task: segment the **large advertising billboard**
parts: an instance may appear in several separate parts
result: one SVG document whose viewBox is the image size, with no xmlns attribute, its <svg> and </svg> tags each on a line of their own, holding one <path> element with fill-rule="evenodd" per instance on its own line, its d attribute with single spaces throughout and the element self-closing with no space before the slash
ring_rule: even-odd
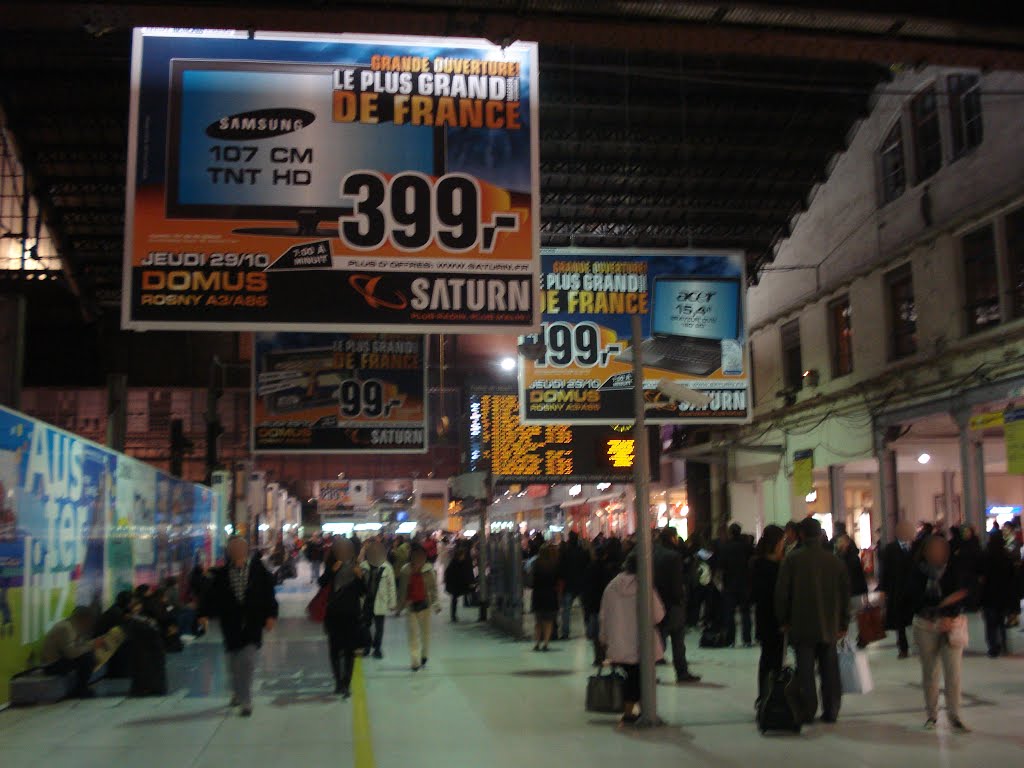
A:
<svg viewBox="0 0 1024 768">
<path fill-rule="evenodd" d="M 468 418 L 468 460 L 466 469 L 470 472 L 488 471 L 495 482 L 549 483 L 562 482 L 632 482 L 637 448 L 632 426 L 626 425 L 582 426 L 574 425 L 527 425 L 520 422 L 518 397 L 514 393 L 474 391 L 469 395 Z M 658 429 L 648 428 L 650 479 L 657 481 L 660 475 Z"/>
<path fill-rule="evenodd" d="M 6 701 L 10 676 L 24 669 L 30 652 L 50 627 L 78 605 L 109 607 L 116 592 L 169 577 L 183 578 L 198 560 L 212 561 L 222 537 L 219 499 L 211 489 L 175 478 L 153 467 L 18 412 L 0 407 L 0 704 Z"/>
<path fill-rule="evenodd" d="M 254 333 L 251 436 L 254 452 L 323 453 L 421 453 L 427 450 L 428 434 L 427 423 L 426 336 L 410 334 L 356 334 Z"/>
<path fill-rule="evenodd" d="M 643 332 L 641 359 L 643 363 L 646 418 L 652 423 L 713 423 L 744 422 L 749 419 L 748 393 L 750 380 L 745 309 L 745 258 L 741 252 L 667 251 L 592 249 L 555 249 L 542 252 L 541 300 L 542 318 L 540 333 L 522 338 L 521 351 L 537 353 L 519 358 L 520 413 L 525 424 L 602 424 L 631 421 L 634 417 L 631 316 L 640 315 Z M 706 395 L 706 406 L 680 396 L 680 386 Z"/>
<path fill-rule="evenodd" d="M 134 329 L 465 332 L 535 329 L 539 250 L 537 45 L 519 42 L 502 47 L 484 41 L 441 38 L 143 30 L 134 32 L 122 325 Z"/>
</svg>

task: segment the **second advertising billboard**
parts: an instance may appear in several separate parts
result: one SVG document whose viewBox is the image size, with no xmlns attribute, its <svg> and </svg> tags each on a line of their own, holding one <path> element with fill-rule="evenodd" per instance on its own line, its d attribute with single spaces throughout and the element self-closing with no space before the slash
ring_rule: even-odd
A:
<svg viewBox="0 0 1024 768">
<path fill-rule="evenodd" d="M 421 453 L 427 450 L 426 349 L 425 336 L 406 334 L 351 334 L 259 333 L 254 335 L 252 426 L 252 443 L 254 452 L 377 453 Z"/>
<path fill-rule="evenodd" d="M 593 424 L 628 423 L 634 419 L 631 317 L 641 317 L 646 417 L 650 423 L 711 423 L 746 422 L 749 418 L 748 392 L 750 380 L 745 309 L 745 258 L 741 252 L 580 249 L 559 249 L 542 251 L 541 299 L 542 321 L 540 333 L 522 338 L 519 383 L 521 417 L 526 424 Z M 685 394 L 688 389 L 706 396 L 707 405 L 695 404 Z"/>
</svg>

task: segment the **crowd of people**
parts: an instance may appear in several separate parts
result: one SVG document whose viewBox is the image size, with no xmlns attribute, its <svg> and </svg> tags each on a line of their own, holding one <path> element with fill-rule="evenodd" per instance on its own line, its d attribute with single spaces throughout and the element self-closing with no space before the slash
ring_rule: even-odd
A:
<svg viewBox="0 0 1024 768">
<path fill-rule="evenodd" d="M 450 599 L 450 622 L 459 622 L 459 605 L 476 599 L 479 579 L 478 538 L 378 536 L 367 538 L 317 535 L 277 546 L 266 560 L 239 536 L 229 539 L 224 566 L 211 569 L 199 560 L 187 577 L 123 592 L 105 613 L 82 607 L 52 629 L 43 644 L 43 663 L 53 674 L 75 674 L 77 695 L 88 696 L 96 651 L 116 626 L 126 638 L 105 666 L 133 680 L 133 693 L 161 693 L 163 653 L 181 651 L 183 636 L 204 633 L 210 617 L 219 617 L 233 700 L 244 716 L 252 713 L 252 678 L 264 632 L 274 630 L 278 611 L 275 588 L 287 563 L 304 557 L 319 591 L 310 608 L 318 602 L 336 694 L 349 698 L 356 655 L 382 659 L 386 617 L 405 615 L 410 670 L 418 671 L 429 664 L 432 616 L 442 612 L 441 589 Z M 702 647 L 760 646 L 756 704 L 764 698 L 792 648 L 802 722 L 814 721 L 820 705 L 822 722 L 834 722 L 840 713 L 841 693 L 837 643 L 846 638 L 859 611 L 868 603 L 869 585 L 860 551 L 840 523 L 829 540 L 815 518 L 766 527 L 757 543 L 734 523 L 709 542 L 697 534 L 683 541 L 672 527 L 653 531 L 655 655 L 661 665 L 669 648 L 677 685 L 699 682 L 687 660 L 685 634 L 697 627 Z M 969 525 L 946 532 L 924 523 L 916 531 L 901 521 L 891 542 L 875 552 L 878 591 L 885 608 L 885 626 L 896 633 L 899 658 L 909 657 L 911 635 L 919 653 L 928 728 L 936 726 L 941 671 L 951 726 L 967 730 L 960 715 L 960 672 L 968 612 L 982 612 L 989 657 L 1008 652 L 1006 628 L 1018 622 L 1023 586 L 1020 527 L 1011 524 L 989 531 L 984 547 Z M 625 674 L 624 722 L 637 720 L 640 692 L 636 534 L 621 538 L 599 535 L 588 542 L 572 532 L 552 541 L 537 535 L 523 538 L 524 581 L 531 591 L 535 652 L 546 652 L 553 641 L 570 639 L 575 605 L 579 602 L 595 665 L 613 664 Z"/>
</svg>

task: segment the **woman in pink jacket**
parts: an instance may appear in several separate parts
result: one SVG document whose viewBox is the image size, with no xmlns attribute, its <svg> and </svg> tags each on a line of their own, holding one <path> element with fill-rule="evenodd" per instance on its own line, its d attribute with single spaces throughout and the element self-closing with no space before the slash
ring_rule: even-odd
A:
<svg viewBox="0 0 1024 768">
<path fill-rule="evenodd" d="M 631 553 L 626 559 L 622 572 L 610 582 L 603 595 L 601 604 L 599 637 L 606 650 L 606 658 L 609 663 L 623 668 L 626 678 L 624 689 L 624 712 L 621 723 L 632 724 L 639 719 L 636 709 L 641 697 L 639 657 L 639 638 L 637 616 L 637 562 L 635 553 Z M 655 627 L 664 620 L 665 610 L 662 601 L 655 590 L 652 621 Z M 655 647 L 655 660 L 662 659 L 664 651 L 658 632 L 653 632 Z"/>
</svg>

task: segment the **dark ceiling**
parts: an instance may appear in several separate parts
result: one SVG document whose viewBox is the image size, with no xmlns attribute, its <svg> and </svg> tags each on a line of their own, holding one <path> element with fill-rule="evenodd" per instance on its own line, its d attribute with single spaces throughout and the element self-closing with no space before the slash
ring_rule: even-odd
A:
<svg viewBox="0 0 1024 768">
<path fill-rule="evenodd" d="M 985 3 L 972 3 L 973 17 L 955 3 L 841 2 L 712 3 L 506 0 L 448 2 L 416 0 L 381 7 L 325 0 L 288 3 L 252 0 L 242 6 L 212 1 L 79 3 L 39 1 L 7 4 L 2 24 L 10 28 L 0 49 L 0 105 L 77 292 L 79 316 L 115 327 L 120 294 L 129 84 L 130 28 L 134 24 L 279 28 L 469 34 L 504 40 L 509 34 L 540 41 L 542 238 L 545 246 L 734 247 L 746 251 L 753 280 L 829 166 L 870 104 L 870 92 L 889 75 L 891 62 L 942 61 L 997 65 L 1024 61 L 1020 22 L 1003 3 L 985 18 Z M 69 303 L 51 295 L 62 319 Z"/>
</svg>

